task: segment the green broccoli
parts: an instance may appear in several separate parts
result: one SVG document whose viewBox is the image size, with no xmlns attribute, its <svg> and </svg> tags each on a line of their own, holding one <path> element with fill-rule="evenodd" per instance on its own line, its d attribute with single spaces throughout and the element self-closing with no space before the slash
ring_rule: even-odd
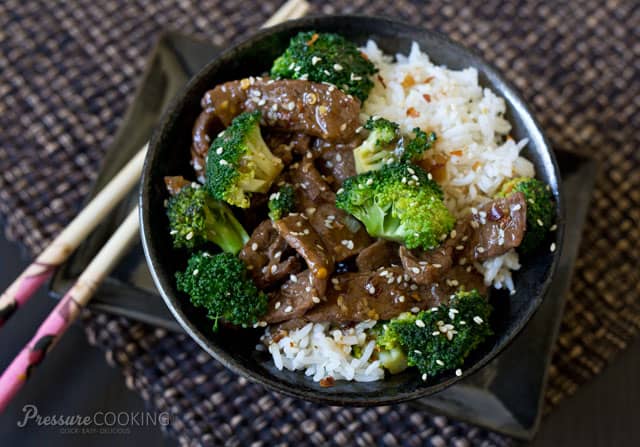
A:
<svg viewBox="0 0 640 447">
<path fill-rule="evenodd" d="M 489 319 L 492 309 L 491 305 L 475 289 L 471 291 L 459 291 L 451 299 L 449 306 L 445 305 L 415 314 L 405 313 L 385 324 L 382 333 L 376 338 L 383 366 L 391 365 L 390 372 L 398 371 L 398 366 L 402 366 L 402 362 L 394 360 L 393 353 L 406 355 L 408 365 L 417 367 L 421 374 L 431 376 L 460 367 L 470 353 L 493 333 L 489 323 Z M 391 361 L 386 360 L 385 353 L 390 353 Z"/>
<path fill-rule="evenodd" d="M 534 178 L 520 177 L 506 182 L 502 187 L 498 195 L 503 197 L 515 192 L 523 192 L 527 203 L 526 222 L 526 231 L 522 242 L 518 249 L 525 253 L 530 253 L 534 251 L 544 242 L 550 229 L 554 223 L 555 213 L 555 203 L 553 194 L 548 184 Z"/>
<path fill-rule="evenodd" d="M 251 192 L 266 193 L 275 179 L 283 168 L 283 161 L 272 154 L 262 138 L 259 125 L 261 115 L 259 111 L 243 113 L 235 118 L 227 129 L 213 141 L 207 157 L 206 176 L 206 187 L 211 195 L 230 204 L 243 208 L 249 208 Z"/>
<path fill-rule="evenodd" d="M 226 252 L 237 254 L 249 238 L 245 230 L 225 204 L 213 198 L 199 185 L 193 185 L 182 188 L 178 194 L 170 198 L 167 205 L 167 214 L 170 225 L 170 233 L 173 238 L 174 247 L 193 249 L 209 242 L 213 242 L 222 248 Z"/>
<path fill-rule="evenodd" d="M 412 130 L 415 135 L 414 138 L 404 138 L 403 148 L 401 160 L 405 162 L 415 162 L 422 158 L 425 151 L 432 148 L 437 138 L 435 132 L 431 132 L 427 133 L 416 127 Z"/>
<path fill-rule="evenodd" d="M 185 272 L 176 272 L 177 289 L 189 295 L 193 305 L 205 308 L 207 312 L 207 317 L 214 320 L 213 331 L 217 330 L 220 319 L 229 323 L 246 327 L 253 325 L 267 312 L 267 296 L 257 288 L 249 276 L 246 268 L 242 261 L 230 253 L 220 253 L 216 255 L 211 255 L 205 252 L 199 252 L 192 255 L 189 261 Z"/>
<path fill-rule="evenodd" d="M 406 136 L 400 138 L 399 125 L 384 118 L 371 116 L 363 127 L 369 131 L 369 135 L 360 146 L 353 150 L 356 172 L 361 173 L 382 168 L 382 166 L 400 161 L 407 163 L 421 159 L 425 151 L 432 147 L 436 139 L 436 134 L 432 132 L 427 133 L 418 128 L 413 128 L 414 137 Z"/>
<path fill-rule="evenodd" d="M 364 102 L 374 84 L 369 77 L 378 71 L 374 65 L 363 54 L 354 43 L 337 34 L 325 33 L 317 33 L 313 31 L 299 33 L 291 39 L 288 47 L 284 53 L 274 61 L 271 71 L 271 77 L 278 79 L 302 79 L 317 82 L 326 82 L 334 85 Z"/>
<path fill-rule="evenodd" d="M 268 202 L 269 216 L 273 221 L 278 220 L 284 217 L 288 214 L 294 211 L 295 207 L 294 198 L 295 200 L 294 190 L 291 184 L 285 184 L 276 192 L 271 195 Z"/>
<path fill-rule="evenodd" d="M 443 202 L 443 194 L 438 184 L 431 180 L 426 172 L 418 166 L 401 163 L 387 165 L 376 171 L 371 171 L 346 179 L 336 197 L 336 206 L 353 215 L 364 224 L 367 231 L 371 236 L 392 240 L 405 244 L 410 249 L 421 247 L 426 250 L 434 248 L 444 239 L 454 226 L 455 220 Z"/>
<path fill-rule="evenodd" d="M 395 153 L 396 149 L 396 145 L 399 139 L 399 125 L 381 117 L 370 117 L 363 127 L 370 132 L 368 136 L 353 152 L 355 163 L 356 172 L 361 173 L 379 169 L 386 164 L 395 162 L 398 159 Z"/>
</svg>

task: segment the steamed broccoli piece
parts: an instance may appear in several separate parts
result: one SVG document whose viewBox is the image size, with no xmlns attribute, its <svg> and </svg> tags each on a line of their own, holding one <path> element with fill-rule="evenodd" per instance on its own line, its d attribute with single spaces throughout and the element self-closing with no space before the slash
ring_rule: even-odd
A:
<svg viewBox="0 0 640 447">
<path fill-rule="evenodd" d="M 393 162 L 397 160 L 397 156 L 395 153 L 397 143 L 399 139 L 399 125 L 384 118 L 376 117 L 370 117 L 363 127 L 369 131 L 369 135 L 360 146 L 353 150 L 356 172 L 359 173 L 380 169 L 385 165 Z"/>
<path fill-rule="evenodd" d="M 380 169 L 385 165 L 401 161 L 407 163 L 417 161 L 423 157 L 424 152 L 432 147 L 436 139 L 436 134 L 432 132 L 427 133 L 418 128 L 413 129 L 414 137 L 406 136 L 400 138 L 399 125 L 382 117 L 370 117 L 363 127 L 369 131 L 369 135 L 360 146 L 353 150 L 356 172 L 360 173 Z"/>
<path fill-rule="evenodd" d="M 207 312 L 207 317 L 214 320 L 213 331 L 217 330 L 220 319 L 232 324 L 247 327 L 257 323 L 267 310 L 267 296 L 257 288 L 249 276 L 246 268 L 242 261 L 230 253 L 220 253 L 216 255 L 211 255 L 205 252 L 198 252 L 190 258 L 185 272 L 176 272 L 177 289 L 189 295 L 193 305 L 204 308 Z"/>
<path fill-rule="evenodd" d="M 405 137 L 404 139 L 403 150 L 401 160 L 405 162 L 414 162 L 420 160 L 423 156 L 425 151 L 432 148 L 436 140 L 436 134 L 432 132 L 427 133 L 416 127 L 413 130 L 414 138 Z"/>
<path fill-rule="evenodd" d="M 544 242 L 550 229 L 554 223 L 555 211 L 555 204 L 554 197 L 549 186 L 545 183 L 534 178 L 522 177 L 518 177 L 506 182 L 501 189 L 498 195 L 503 197 L 515 192 L 523 192 L 527 203 L 526 222 L 526 231 L 519 249 L 524 253 L 530 253 L 534 251 Z"/>
<path fill-rule="evenodd" d="M 294 190 L 291 184 L 285 184 L 276 192 L 271 195 L 268 202 L 269 216 L 272 220 L 279 220 L 295 210 L 294 196 Z"/>
<path fill-rule="evenodd" d="M 271 77 L 278 79 L 302 79 L 317 82 L 325 82 L 333 84 L 346 93 L 354 96 L 364 102 L 374 84 L 369 77 L 378 71 L 374 65 L 360 51 L 356 45 L 337 34 L 325 33 L 317 33 L 313 31 L 299 33 L 291 39 L 288 47 L 284 53 L 274 61 L 271 71 Z"/>
<path fill-rule="evenodd" d="M 420 247 L 426 250 L 434 248 L 444 239 L 454 226 L 455 220 L 444 204 L 442 191 L 437 183 L 429 179 L 428 174 L 420 167 L 408 164 L 391 164 L 383 167 L 379 170 L 368 172 L 346 179 L 337 195 L 336 206 L 351 214 L 363 223 L 368 233 L 372 236 L 396 241 L 404 244 L 411 249 Z"/>
<path fill-rule="evenodd" d="M 237 254 L 249 238 L 245 230 L 225 204 L 212 198 L 204 189 L 198 186 L 186 186 L 176 195 L 170 198 L 167 205 L 167 214 L 170 225 L 170 233 L 173 238 L 174 247 L 192 249 L 201 246 L 209 241 L 221 247 L 225 252 Z"/>
<path fill-rule="evenodd" d="M 415 314 L 405 313 L 385 324 L 382 332 L 376 340 L 380 351 L 380 359 L 385 367 L 384 353 L 402 352 L 406 355 L 408 365 L 417 367 L 421 374 L 431 376 L 460 367 L 471 352 L 493 333 L 488 321 L 493 307 L 475 289 L 471 291 L 459 291 L 451 299 L 449 306 L 445 305 Z M 387 362 L 394 368 L 398 362 Z M 390 372 L 395 372 L 389 368 Z"/>
<path fill-rule="evenodd" d="M 284 167 L 281 160 L 272 154 L 262 138 L 259 125 L 261 115 L 259 111 L 254 112 L 246 112 L 236 117 L 225 131 L 213 141 L 207 157 L 206 176 L 206 188 L 211 195 L 230 204 L 243 208 L 249 208 L 251 193 L 266 193 L 275 179 Z"/>
</svg>

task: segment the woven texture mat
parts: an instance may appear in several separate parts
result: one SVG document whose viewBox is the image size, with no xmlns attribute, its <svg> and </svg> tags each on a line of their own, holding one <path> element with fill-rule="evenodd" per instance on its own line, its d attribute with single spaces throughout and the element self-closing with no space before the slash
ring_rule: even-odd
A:
<svg viewBox="0 0 640 447">
<path fill-rule="evenodd" d="M 434 2 L 340 0 L 314 2 L 314 13 L 363 13 L 393 16 L 445 33 L 465 45 L 476 48 L 522 91 L 554 147 L 577 151 L 597 159 L 600 173 L 552 366 L 546 400 L 548 410 L 596 374 L 637 335 L 640 325 L 639 279 L 640 223 L 640 10 L 637 2 L 601 1 L 548 2 L 499 0 Z M 90 188 L 103 153 L 109 145 L 130 101 L 150 50 L 162 29 L 173 29 L 224 44 L 237 40 L 258 27 L 279 6 L 273 1 L 214 0 L 104 1 L 83 0 L 66 2 L 4 0 L 0 7 L 0 212 L 5 219 L 7 237 L 19 240 L 35 254 L 72 218 Z M 408 405 L 370 409 L 349 409 L 320 406 L 271 393 L 234 375 L 203 353 L 189 338 L 105 315 L 89 315 L 85 321 L 89 340 L 103 348 L 109 361 L 121 367 L 129 387 L 138 391 L 154 408 L 171 411 L 175 416 L 166 430 L 185 444 L 274 445 L 336 444 L 341 445 L 505 445 L 508 439 L 444 418 L 415 413 Z"/>
</svg>

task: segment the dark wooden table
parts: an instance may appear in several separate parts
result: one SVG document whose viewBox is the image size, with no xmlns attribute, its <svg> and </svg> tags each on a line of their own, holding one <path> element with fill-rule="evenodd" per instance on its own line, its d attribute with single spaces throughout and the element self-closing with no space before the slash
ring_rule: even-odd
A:
<svg viewBox="0 0 640 447">
<path fill-rule="evenodd" d="M 132 427 L 129 434 L 93 435 L 76 435 L 60 434 L 58 428 L 29 426 L 20 429 L 17 423 L 23 419 L 23 406 L 34 404 L 42 415 L 92 415 L 97 411 L 132 412 L 146 411 L 145 404 L 140 397 L 125 387 L 123 378 L 119 371 L 106 365 L 102 352 L 88 345 L 81 327 L 75 324 L 65 335 L 52 353 L 33 375 L 28 384 L 0 418 L 0 446 L 40 447 L 46 442 L 47 447 L 104 446 L 120 445 L 127 446 L 147 445 L 156 447 L 176 445 L 175 441 L 165 438 L 158 427 Z M 600 376 L 580 390 L 578 395 L 566 401 L 545 420 L 537 437 L 531 446 L 587 446 L 640 446 L 640 341 L 638 340 Z M 1 330 L 0 368 L 4 369 L 22 346 L 32 335 L 37 325 L 55 304 L 43 290 Z M 4 289 L 26 264 L 26 256 L 13 244 L 0 237 L 0 288 Z"/>
</svg>

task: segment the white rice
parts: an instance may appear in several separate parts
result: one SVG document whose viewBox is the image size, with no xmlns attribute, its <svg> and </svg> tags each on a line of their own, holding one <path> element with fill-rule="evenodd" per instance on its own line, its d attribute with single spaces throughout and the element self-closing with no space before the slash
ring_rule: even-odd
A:
<svg viewBox="0 0 640 447">
<path fill-rule="evenodd" d="M 503 116 L 506 109 L 504 100 L 478 84 L 478 73 L 475 67 L 457 71 L 433 64 L 426 53 L 421 52 L 418 44 L 414 43 L 408 56 L 397 54 L 395 59 L 382 53 L 374 41 L 369 41 L 363 50 L 378 69 L 382 81 L 376 77 L 374 87 L 364 104 L 362 120 L 366 120 L 370 116 L 381 116 L 399 124 L 402 132 L 408 133 L 414 128 L 436 132 L 438 138 L 435 147 L 428 152 L 427 158 L 433 160 L 447 160 L 444 168 L 445 178 L 438 180 L 444 191 L 446 205 L 457 218 L 468 215 L 470 209 L 490 201 L 505 180 L 516 176 L 535 176 L 533 164 L 518 154 L 528 144 L 526 139 L 517 142 L 508 137 L 512 126 Z M 514 251 L 484 263 L 479 269 L 488 285 L 515 291 L 510 271 L 519 269 L 518 254 Z"/>
<path fill-rule="evenodd" d="M 526 139 L 516 142 L 508 136 L 512 126 L 503 116 L 506 109 L 504 100 L 478 84 L 478 72 L 473 67 L 457 71 L 433 64 L 414 42 L 409 55 L 398 54 L 395 59 L 382 53 L 374 41 L 369 41 L 363 51 L 378 68 L 380 77 L 374 79 L 375 85 L 363 106 L 361 118 L 363 122 L 370 116 L 381 116 L 399 124 L 403 133 L 409 133 L 415 126 L 425 131 L 435 131 L 437 135 L 436 146 L 426 156 L 432 160 L 446 160 L 443 179 L 437 179 L 444 191 L 446 205 L 458 219 L 469 214 L 472 207 L 477 207 L 490 200 L 505 180 L 518 176 L 535 176 L 533 164 L 519 154 L 527 143 Z M 278 369 L 303 370 L 316 381 L 330 376 L 337 380 L 373 381 L 384 378 L 384 372 L 378 361 L 370 358 L 376 343 L 366 335 L 376 323 L 370 320 L 346 331 L 330 328 L 328 324 L 310 323 L 299 329 L 291 331 L 276 343 L 271 343 L 268 348 Z M 515 291 L 510 271 L 520 269 L 517 251 L 511 250 L 503 255 L 473 265 L 483 275 L 486 285 Z M 358 345 L 364 354 L 358 359 L 351 355 L 352 347 Z"/>
<path fill-rule="evenodd" d="M 365 321 L 352 328 L 344 330 L 338 329 L 331 329 L 328 323 L 310 323 L 301 328 L 287 332 L 287 336 L 269 344 L 268 349 L 272 356 L 276 367 L 281 370 L 284 368 L 291 371 L 304 370 L 306 375 L 312 377 L 315 382 L 330 376 L 337 380 L 351 380 L 366 382 L 379 380 L 384 377 L 384 371 L 378 360 L 372 361 L 370 359 L 375 347 L 375 341 L 367 332 L 376 325 L 376 321 Z M 361 357 L 355 358 L 351 353 L 354 346 L 361 347 Z M 268 328 L 265 337 L 270 337 Z"/>
</svg>

